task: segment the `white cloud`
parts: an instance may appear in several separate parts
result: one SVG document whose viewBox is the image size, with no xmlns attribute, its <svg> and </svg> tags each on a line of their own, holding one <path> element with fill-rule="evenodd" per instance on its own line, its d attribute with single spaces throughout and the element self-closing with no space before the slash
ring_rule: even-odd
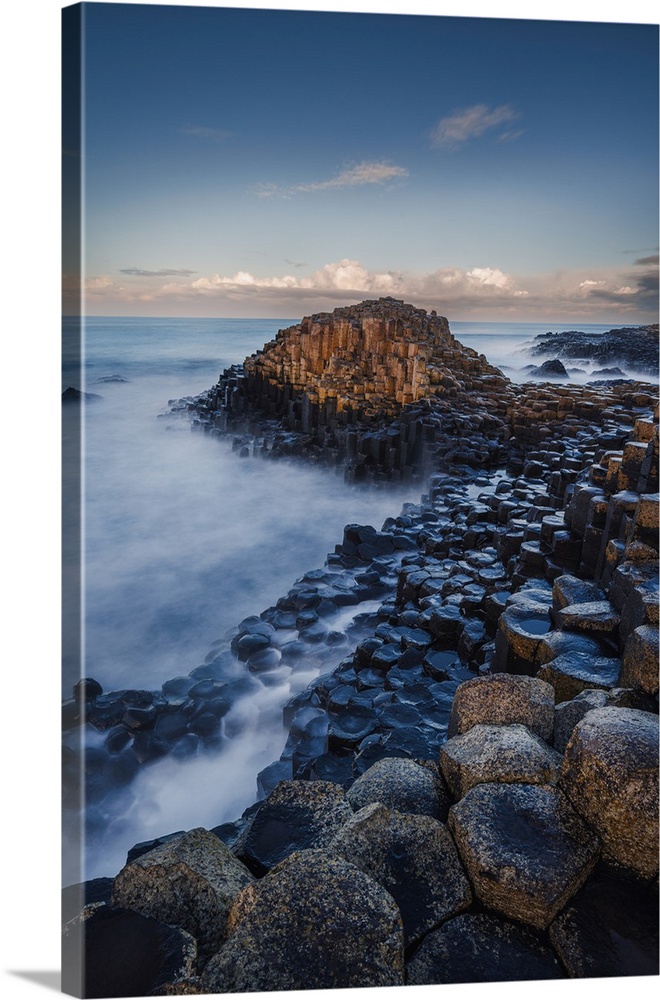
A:
<svg viewBox="0 0 660 1000">
<path fill-rule="evenodd" d="M 618 268 L 566 270 L 528 275 L 512 274 L 482 262 L 470 268 L 447 266 L 432 271 L 414 273 L 395 270 L 371 270 L 360 261 L 346 257 L 307 273 L 258 275 L 246 270 L 175 280 L 156 285 L 153 278 L 133 278 L 123 287 L 105 275 L 91 278 L 87 285 L 89 300 L 100 315 L 117 311 L 132 315 L 136 305 L 154 315 L 302 316 L 368 298 L 392 296 L 426 309 L 434 309 L 451 319 L 494 320 L 498 319 L 579 322 L 637 321 L 647 317 L 651 322 L 657 309 L 657 291 L 632 280 L 633 276 Z"/>
<path fill-rule="evenodd" d="M 332 189 L 354 187 L 368 185 L 381 185 L 407 177 L 409 173 L 406 168 L 383 162 L 372 162 L 366 161 L 345 169 L 336 176 L 326 180 L 301 183 L 287 187 L 282 187 L 275 184 L 261 184 L 257 191 L 258 196 L 263 198 L 280 197 L 290 197 L 295 194 L 322 191 Z"/>
<path fill-rule="evenodd" d="M 510 105 L 502 105 L 492 108 L 485 104 L 478 104 L 468 108 L 457 110 L 452 114 L 441 119 L 431 131 L 431 145 L 438 148 L 457 149 L 470 139 L 478 137 L 489 131 L 511 123 L 519 117 L 519 112 Z M 504 130 L 498 138 L 503 141 L 511 141 L 520 136 L 522 131 Z"/>
</svg>

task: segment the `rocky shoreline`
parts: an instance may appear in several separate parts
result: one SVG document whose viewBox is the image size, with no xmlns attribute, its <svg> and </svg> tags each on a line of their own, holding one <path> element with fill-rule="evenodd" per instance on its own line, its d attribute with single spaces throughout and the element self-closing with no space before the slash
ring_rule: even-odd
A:
<svg viewBox="0 0 660 1000">
<path fill-rule="evenodd" d="M 428 478 L 425 495 L 381 526 L 351 525 L 323 568 L 308 573 L 273 607 L 241 623 L 235 634 L 187 678 L 173 678 L 158 692 L 103 692 L 88 679 L 65 707 L 65 733 L 86 725 L 107 734 L 104 749 L 89 763 L 88 783 L 129 780 L 137 768 L 164 753 L 190 754 L 228 738 L 224 722 L 234 699 L 285 676 L 316 674 L 283 709 L 289 737 L 282 756 L 258 775 L 258 800 L 241 818 L 211 830 L 189 829 L 134 848 L 116 879 L 102 879 L 65 889 L 65 970 L 81 950 L 87 955 L 85 990 L 87 996 L 155 995 L 657 974 L 658 704 L 658 389 L 631 382 L 602 386 L 514 385 L 452 340 L 444 320 L 417 309 L 382 300 L 342 311 L 327 327 L 328 352 L 349 350 L 349 334 L 367 327 L 375 345 L 394 344 L 395 365 L 379 361 L 381 382 L 357 410 L 342 365 L 318 394 L 324 365 L 301 388 L 300 367 L 284 371 L 282 357 L 302 339 L 286 332 L 273 349 L 282 396 L 258 373 L 229 371 L 207 395 L 172 406 L 209 434 L 232 434 L 249 455 L 297 454 L 347 467 L 349 479 Z M 303 352 L 312 369 L 324 353 Z M 79 765 L 70 745 L 69 780 Z M 347 608 L 356 614 L 348 626 L 341 624 Z"/>
</svg>

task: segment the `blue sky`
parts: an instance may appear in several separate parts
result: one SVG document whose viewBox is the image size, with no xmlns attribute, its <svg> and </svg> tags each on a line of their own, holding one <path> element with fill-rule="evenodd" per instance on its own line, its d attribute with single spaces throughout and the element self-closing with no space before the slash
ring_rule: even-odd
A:
<svg viewBox="0 0 660 1000">
<path fill-rule="evenodd" d="M 90 3 L 85 5 L 85 275 L 87 311 L 95 314 L 261 316 L 296 316 L 377 295 L 392 294 L 457 319 L 634 322 L 656 318 L 658 234 L 658 29 L 654 25 L 539 21 Z"/>
</svg>

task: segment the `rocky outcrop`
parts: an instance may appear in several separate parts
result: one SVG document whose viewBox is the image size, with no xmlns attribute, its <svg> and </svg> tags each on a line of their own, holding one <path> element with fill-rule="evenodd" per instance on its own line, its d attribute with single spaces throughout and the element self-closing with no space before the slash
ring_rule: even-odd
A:
<svg viewBox="0 0 660 1000">
<path fill-rule="evenodd" d="M 541 334 L 536 337 L 531 352 L 537 355 L 545 355 L 572 360 L 588 359 L 601 364 L 611 365 L 620 363 L 634 371 L 658 376 L 658 323 L 645 326 L 620 328 L 616 328 L 596 336 L 580 331 Z"/>
</svg>

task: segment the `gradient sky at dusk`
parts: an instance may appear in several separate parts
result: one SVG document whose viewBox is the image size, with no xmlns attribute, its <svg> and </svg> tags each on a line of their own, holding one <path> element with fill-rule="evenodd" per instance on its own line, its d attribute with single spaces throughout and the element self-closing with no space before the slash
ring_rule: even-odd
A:
<svg viewBox="0 0 660 1000">
<path fill-rule="evenodd" d="M 111 4 L 85 4 L 85 307 L 90 314 L 234 316 L 296 316 L 388 293 L 456 319 L 639 322 L 657 319 L 658 205 L 658 26 Z"/>
</svg>

